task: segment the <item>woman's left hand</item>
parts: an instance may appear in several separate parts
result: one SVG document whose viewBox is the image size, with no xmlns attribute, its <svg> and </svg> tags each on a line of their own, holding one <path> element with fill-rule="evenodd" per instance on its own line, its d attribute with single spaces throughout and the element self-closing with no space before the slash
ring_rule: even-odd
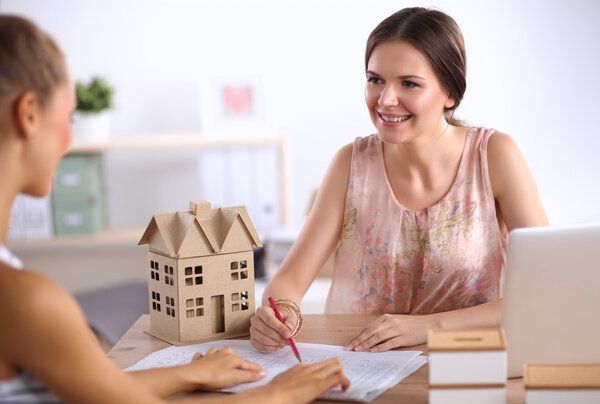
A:
<svg viewBox="0 0 600 404">
<path fill-rule="evenodd" d="M 428 331 L 435 326 L 431 315 L 408 315 L 384 314 L 366 326 L 366 328 L 346 345 L 346 349 L 360 352 L 370 350 L 373 352 L 380 352 L 403 346 L 412 346 L 426 343 Z"/>
</svg>

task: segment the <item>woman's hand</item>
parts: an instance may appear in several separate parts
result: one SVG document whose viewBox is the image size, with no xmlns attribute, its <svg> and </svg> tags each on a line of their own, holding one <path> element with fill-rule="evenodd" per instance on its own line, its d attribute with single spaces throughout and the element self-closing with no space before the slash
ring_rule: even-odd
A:
<svg viewBox="0 0 600 404">
<path fill-rule="evenodd" d="M 273 310 L 269 307 L 265 306 L 261 306 L 256 310 L 256 314 L 251 317 L 251 322 L 250 333 L 252 345 L 258 350 L 271 352 L 279 350 L 288 344 L 288 340 L 292 334 L 291 330 L 295 329 L 296 319 L 296 314 L 291 310 L 285 307 L 279 309 L 285 324 L 278 320 L 275 315 Z"/>
<path fill-rule="evenodd" d="M 274 402 L 291 404 L 311 402 L 325 392 L 335 387 L 341 387 L 342 391 L 346 391 L 350 385 L 350 381 L 344 376 L 341 362 L 338 358 L 333 358 L 316 364 L 308 365 L 302 363 L 277 376 L 265 387 L 271 390 L 277 399 Z"/>
<path fill-rule="evenodd" d="M 233 386 L 241 383 L 257 381 L 263 378 L 267 373 L 258 365 L 241 358 L 236 355 L 231 347 L 226 347 L 220 350 L 214 347 L 205 352 L 207 354 L 198 353 L 194 356 L 190 364 L 184 366 L 189 371 L 192 378 L 193 389 L 218 389 Z"/>
<path fill-rule="evenodd" d="M 350 341 L 346 346 L 347 350 L 362 351 L 370 350 L 373 352 L 380 352 L 403 346 L 412 346 L 426 343 L 428 331 L 436 326 L 431 315 L 400 315 L 384 314 L 366 326 L 364 330 Z"/>
</svg>

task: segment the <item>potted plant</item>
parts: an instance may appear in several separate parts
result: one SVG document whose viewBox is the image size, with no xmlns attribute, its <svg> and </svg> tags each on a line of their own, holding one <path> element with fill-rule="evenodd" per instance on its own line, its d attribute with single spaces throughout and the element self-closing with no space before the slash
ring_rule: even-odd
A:
<svg viewBox="0 0 600 404">
<path fill-rule="evenodd" d="M 76 113 L 73 120 L 73 131 L 74 135 L 92 141 L 104 141 L 108 139 L 110 132 L 110 118 L 109 111 L 112 107 L 114 90 L 106 81 L 99 77 L 93 77 L 89 83 L 76 82 L 76 90 L 77 102 Z"/>
</svg>

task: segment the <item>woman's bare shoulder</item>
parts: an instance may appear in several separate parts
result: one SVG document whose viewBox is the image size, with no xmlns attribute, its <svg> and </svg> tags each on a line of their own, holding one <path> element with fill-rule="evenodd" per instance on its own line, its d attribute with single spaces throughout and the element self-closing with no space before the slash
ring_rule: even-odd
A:
<svg viewBox="0 0 600 404">
<path fill-rule="evenodd" d="M 85 319 L 75 300 L 59 285 L 47 277 L 29 270 L 14 270 L 4 264 L 0 264 L 0 323 L 8 325 L 0 330 L 0 340 L 2 347 L 6 347 L 16 354 L 15 347 L 23 347 L 41 337 L 51 337 L 54 333 L 64 335 L 65 328 L 74 323 L 85 324 Z"/>
</svg>

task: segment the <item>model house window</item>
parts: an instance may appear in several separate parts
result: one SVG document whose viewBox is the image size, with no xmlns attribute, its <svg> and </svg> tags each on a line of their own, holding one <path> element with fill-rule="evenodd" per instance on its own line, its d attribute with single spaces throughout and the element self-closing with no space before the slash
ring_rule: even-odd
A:
<svg viewBox="0 0 600 404">
<path fill-rule="evenodd" d="M 160 280 L 159 269 L 159 263 L 155 261 L 151 260 L 151 279 L 159 281 Z"/>
<path fill-rule="evenodd" d="M 203 270 L 202 266 L 190 266 L 185 268 L 184 272 L 185 276 L 185 286 L 202 285 L 203 283 Z"/>
<path fill-rule="evenodd" d="M 196 298 L 191 298 L 186 300 L 186 317 L 188 318 L 204 316 L 204 297 L 198 297 Z"/>
<path fill-rule="evenodd" d="M 248 278 L 247 263 L 246 259 L 241 261 L 235 261 L 230 263 L 231 275 L 231 280 L 246 279 Z M 239 272 L 237 271 L 240 270 Z"/>
<path fill-rule="evenodd" d="M 152 309 L 156 311 L 161 312 L 160 297 L 160 293 L 154 291 L 153 290 L 151 294 L 152 298 Z"/>
<path fill-rule="evenodd" d="M 249 296 L 248 291 L 243 291 L 239 293 L 232 293 L 231 297 L 232 303 L 232 311 L 235 312 L 241 310 L 248 310 L 249 307 L 248 302 L 248 298 Z"/>
<path fill-rule="evenodd" d="M 167 296 L 165 296 L 166 310 L 167 317 L 168 316 L 175 317 L 175 305 L 174 298 Z"/>
<path fill-rule="evenodd" d="M 164 276 L 165 280 L 165 284 L 168 285 L 172 286 L 174 285 L 173 268 L 172 266 L 164 265 L 164 271 L 165 275 Z M 158 271 L 158 266 L 157 269 Z"/>
</svg>

